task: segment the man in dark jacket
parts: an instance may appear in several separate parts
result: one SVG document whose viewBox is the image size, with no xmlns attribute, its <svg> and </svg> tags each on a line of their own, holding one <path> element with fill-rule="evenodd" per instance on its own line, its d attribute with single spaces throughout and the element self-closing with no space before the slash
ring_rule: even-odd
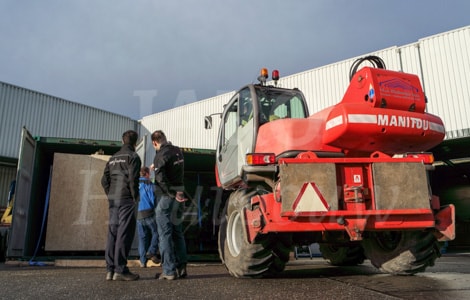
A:
<svg viewBox="0 0 470 300">
<path fill-rule="evenodd" d="M 122 139 L 123 145 L 121 149 L 110 158 L 106 165 L 101 181 L 103 187 L 109 201 L 109 221 L 107 242 L 105 252 L 105 256 L 107 272 L 106 280 L 137 280 L 139 275 L 130 272 L 127 266 L 127 258 L 134 238 L 136 226 L 136 209 L 138 205 L 139 197 L 139 179 L 141 164 L 141 160 L 134 150 L 138 139 L 138 134 L 134 131 L 130 130 L 123 133 Z"/>
<path fill-rule="evenodd" d="M 181 150 L 177 147 L 168 142 L 166 136 L 160 129 L 151 134 L 152 143 L 156 151 L 153 167 L 155 174 L 156 194 L 158 201 L 156 209 L 156 217 L 160 242 L 160 251 L 162 258 L 162 267 L 163 271 L 158 278 L 161 279 L 172 280 L 178 278 L 183 278 L 187 276 L 186 266 L 187 260 L 186 245 L 182 228 L 182 221 L 185 197 L 183 180 L 184 172 L 184 159 Z"/>
</svg>

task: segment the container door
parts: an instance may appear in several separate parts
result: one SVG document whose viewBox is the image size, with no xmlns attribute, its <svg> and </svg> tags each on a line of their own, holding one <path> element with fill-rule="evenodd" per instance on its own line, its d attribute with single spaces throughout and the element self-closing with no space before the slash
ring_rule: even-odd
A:
<svg viewBox="0 0 470 300">
<path fill-rule="evenodd" d="M 150 165 L 145 161 L 146 157 L 147 136 L 148 135 L 144 135 L 142 139 L 136 146 L 136 152 L 139 156 L 141 160 L 142 164 L 142 166 L 146 166 Z"/>
<path fill-rule="evenodd" d="M 23 256 L 24 254 L 25 239 L 27 235 L 28 226 L 30 201 L 31 197 L 32 179 L 36 146 L 36 142 L 27 129 L 23 126 L 19 155 L 18 165 L 17 170 L 16 187 L 10 235 L 10 240 L 8 244 L 7 256 Z"/>
<path fill-rule="evenodd" d="M 220 182 L 223 187 L 227 187 L 234 182 L 238 182 L 240 179 L 239 171 L 237 167 L 239 162 L 237 161 L 238 155 L 238 102 L 239 96 L 237 93 L 229 102 L 222 116 L 222 121 L 219 129 L 219 133 L 217 149 L 217 169 Z"/>
</svg>

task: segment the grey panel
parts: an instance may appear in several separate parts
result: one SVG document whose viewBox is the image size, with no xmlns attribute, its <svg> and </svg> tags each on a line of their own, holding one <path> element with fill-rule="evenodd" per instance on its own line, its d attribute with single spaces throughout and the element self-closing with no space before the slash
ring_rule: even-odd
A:
<svg viewBox="0 0 470 300">
<path fill-rule="evenodd" d="M 336 167 L 334 163 L 310 163 L 308 164 L 284 164 L 280 165 L 280 169 L 282 206 L 282 212 L 293 211 L 293 205 L 300 192 L 302 187 L 305 183 L 314 182 L 320 191 L 324 199 L 329 205 L 331 210 L 338 210 L 338 200 L 336 176 Z"/>
<path fill-rule="evenodd" d="M 55 153 L 52 174 L 50 197 L 47 222 L 47 230 L 45 244 L 45 251 L 85 251 L 104 250 L 106 241 L 108 226 L 108 201 L 101 185 L 101 177 L 106 164 L 110 156 L 104 155 L 87 155 Z"/>
<path fill-rule="evenodd" d="M 376 207 L 378 209 L 419 209 L 424 208 L 426 209 L 430 207 L 430 199 L 428 181 L 426 170 L 424 165 L 420 163 L 374 163 L 372 166 Z"/>
</svg>

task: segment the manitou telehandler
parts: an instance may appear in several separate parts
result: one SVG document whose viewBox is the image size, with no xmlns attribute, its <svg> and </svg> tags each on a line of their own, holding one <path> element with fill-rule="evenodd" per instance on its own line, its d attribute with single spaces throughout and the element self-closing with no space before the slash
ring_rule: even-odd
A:
<svg viewBox="0 0 470 300">
<path fill-rule="evenodd" d="M 230 192 L 219 231 L 219 255 L 230 274 L 236 277 L 264 277 L 284 270 L 294 246 L 318 243 L 323 257 L 330 263 L 337 266 L 362 264 L 365 258 L 384 273 L 408 275 L 423 271 L 440 256 L 440 242 L 451 240 L 455 237 L 455 209 L 452 204 L 441 208 L 438 197 L 431 194 L 428 174 L 433 168 L 433 154 L 425 151 L 440 143 L 444 139 L 445 129 L 441 118 L 426 112 L 426 99 L 417 75 L 387 70 L 380 57 L 368 56 L 355 61 L 351 67 L 350 84 L 341 102 L 309 116 L 306 102 L 301 90 L 276 87 L 280 74 L 276 69 L 272 74 L 273 85 L 267 84 L 268 72 L 264 68 L 259 77 L 260 84 L 249 84 L 238 91 L 224 107 L 221 117 L 216 153 L 216 179 L 219 186 Z M 205 117 L 206 128 L 212 128 L 212 116 Z M 367 61 L 370 65 L 357 70 L 362 63 Z"/>
</svg>

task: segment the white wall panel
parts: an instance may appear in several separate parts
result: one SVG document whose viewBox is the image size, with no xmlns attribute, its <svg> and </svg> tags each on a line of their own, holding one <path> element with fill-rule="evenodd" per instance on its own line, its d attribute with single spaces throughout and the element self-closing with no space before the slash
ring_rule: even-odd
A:
<svg viewBox="0 0 470 300">
<path fill-rule="evenodd" d="M 421 66 L 419 48 L 420 47 L 419 43 L 415 43 L 400 47 L 397 49 L 400 62 L 400 68 L 396 70 L 418 75 L 420 78 L 422 86 L 423 84 L 421 70 Z M 424 91 L 425 89 L 424 85 L 423 87 Z"/>
<path fill-rule="evenodd" d="M 154 150 L 150 140 L 150 134 L 156 130 L 162 130 L 170 141 L 175 145 L 184 148 L 215 149 L 216 145 L 219 123 L 220 125 L 220 115 L 213 115 L 213 128 L 209 130 L 204 129 L 204 116 L 222 112 L 224 104 L 228 102 L 235 92 L 230 92 L 211 98 L 147 116 L 140 120 L 141 126 L 141 135 L 148 138 L 145 162 L 150 165 L 153 160 L 155 150 Z"/>
<path fill-rule="evenodd" d="M 422 39 L 419 41 L 422 64 L 424 83 L 429 101 L 428 106 L 429 111 L 440 116 L 443 120 L 445 125 L 447 134 L 446 138 L 455 138 L 469 136 L 470 120 L 469 116 L 470 106 L 470 26 L 456 30 Z"/>
<path fill-rule="evenodd" d="M 299 88 L 305 95 L 309 109 L 310 114 L 312 114 L 337 103 L 341 101 L 349 84 L 349 79 L 350 69 L 355 60 L 360 57 L 356 57 L 347 60 L 288 76 L 280 78 L 278 86 L 288 88 Z M 400 71 L 400 64 L 397 47 L 392 47 L 381 51 L 368 54 L 361 56 L 376 55 L 382 58 L 386 65 L 387 69 Z M 360 66 L 371 66 L 369 62 L 365 62 Z"/>
</svg>

